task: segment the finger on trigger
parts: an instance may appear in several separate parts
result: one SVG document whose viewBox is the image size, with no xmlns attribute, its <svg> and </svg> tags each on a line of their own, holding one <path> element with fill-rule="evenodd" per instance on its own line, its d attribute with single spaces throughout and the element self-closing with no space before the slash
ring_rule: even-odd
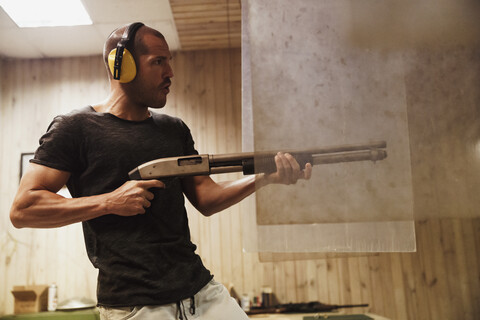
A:
<svg viewBox="0 0 480 320">
<path fill-rule="evenodd" d="M 157 188 L 165 188 L 165 184 L 161 181 L 159 180 L 154 179 L 150 180 L 145 180 L 143 184 L 141 185 L 147 189 L 156 187 Z"/>
<path fill-rule="evenodd" d="M 154 199 L 154 194 L 152 192 L 146 191 L 145 196 L 146 199 L 150 201 Z"/>
</svg>

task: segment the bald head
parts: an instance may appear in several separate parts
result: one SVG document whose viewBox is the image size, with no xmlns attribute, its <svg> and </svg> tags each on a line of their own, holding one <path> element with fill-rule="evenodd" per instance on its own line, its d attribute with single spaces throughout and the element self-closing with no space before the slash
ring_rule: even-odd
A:
<svg viewBox="0 0 480 320">
<path fill-rule="evenodd" d="M 131 39 L 126 46 L 126 47 L 132 54 L 134 58 L 138 57 L 139 55 L 148 53 L 148 47 L 143 40 L 144 36 L 148 34 L 159 38 L 165 40 L 164 36 L 158 31 L 147 26 L 141 26 L 134 35 L 134 39 Z M 128 25 L 125 25 L 113 31 L 107 39 L 104 45 L 103 56 L 105 65 L 111 78 L 112 76 L 108 64 L 108 57 L 110 52 L 117 47 L 118 42 L 120 41 Z"/>
</svg>

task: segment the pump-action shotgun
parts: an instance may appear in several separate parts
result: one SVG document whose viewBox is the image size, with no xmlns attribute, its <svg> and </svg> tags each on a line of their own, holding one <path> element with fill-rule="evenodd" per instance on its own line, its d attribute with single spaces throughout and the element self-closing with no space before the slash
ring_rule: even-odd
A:
<svg viewBox="0 0 480 320">
<path fill-rule="evenodd" d="M 244 175 L 259 173 L 271 173 L 276 171 L 276 167 L 274 159 L 277 152 L 246 152 L 242 153 L 211 155 L 207 154 L 162 158 L 147 162 L 141 165 L 129 172 L 130 179 L 135 180 L 160 179 L 189 176 L 236 172 L 243 172 Z M 302 150 L 284 151 L 291 154 L 295 158 L 302 168 L 308 163 L 314 165 L 358 161 L 376 161 L 385 159 L 387 157 L 385 140 L 368 144 L 348 145 L 328 147 L 310 150 Z"/>
</svg>

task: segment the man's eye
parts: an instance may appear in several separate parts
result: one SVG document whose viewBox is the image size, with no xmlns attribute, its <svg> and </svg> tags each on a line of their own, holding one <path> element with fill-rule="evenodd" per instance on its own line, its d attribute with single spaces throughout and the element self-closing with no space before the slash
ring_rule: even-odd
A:
<svg viewBox="0 0 480 320">
<path fill-rule="evenodd" d="M 164 61 L 164 59 L 157 59 L 153 62 L 158 65 L 159 65 L 163 63 Z"/>
</svg>

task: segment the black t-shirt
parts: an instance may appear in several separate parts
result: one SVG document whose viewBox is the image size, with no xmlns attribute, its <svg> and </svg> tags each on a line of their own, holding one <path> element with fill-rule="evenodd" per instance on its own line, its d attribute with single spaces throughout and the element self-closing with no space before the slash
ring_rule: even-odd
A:
<svg viewBox="0 0 480 320">
<path fill-rule="evenodd" d="M 213 277 L 203 265 L 199 256 L 195 254 L 196 247 L 191 241 L 180 179 L 169 180 L 166 189 L 151 189 L 155 197 L 145 214 L 126 217 L 111 214 L 83 222 L 83 227 L 87 253 L 94 266 L 99 269 L 97 293 L 99 305 L 110 306 L 159 305 L 175 302 L 190 297 L 200 290 Z M 186 125 L 178 118 L 153 113 L 147 120 L 137 122 L 120 119 L 109 113 L 98 113 L 91 106 L 56 117 L 40 140 L 40 145 L 32 162 L 72 173 L 67 186 L 73 198 L 102 194 L 115 190 L 128 180 L 128 172 L 141 164 L 158 158 L 197 154 L 190 131 Z"/>
</svg>

